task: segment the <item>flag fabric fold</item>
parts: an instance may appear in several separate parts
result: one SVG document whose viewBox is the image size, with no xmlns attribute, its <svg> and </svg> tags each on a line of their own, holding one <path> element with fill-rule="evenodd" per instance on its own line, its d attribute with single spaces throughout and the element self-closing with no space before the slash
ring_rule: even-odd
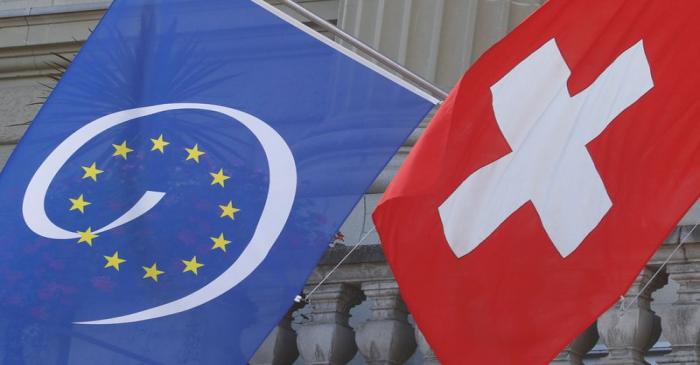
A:
<svg viewBox="0 0 700 365">
<path fill-rule="evenodd" d="M 435 104 L 435 99 L 315 33 L 262 0 L 115 0 L 23 137 L 0 176 L 0 338 L 1 364 L 245 364 L 288 309 L 344 219 L 396 150 Z"/>
<path fill-rule="evenodd" d="M 623 294 L 667 235 L 700 195 L 700 140 L 698 98 L 700 47 L 695 39 L 700 30 L 695 18 L 700 11 L 697 2 L 552 0 L 547 3 L 480 58 L 455 86 L 385 193 L 373 215 L 388 260 L 416 322 L 441 361 L 446 364 L 546 364 Z"/>
</svg>

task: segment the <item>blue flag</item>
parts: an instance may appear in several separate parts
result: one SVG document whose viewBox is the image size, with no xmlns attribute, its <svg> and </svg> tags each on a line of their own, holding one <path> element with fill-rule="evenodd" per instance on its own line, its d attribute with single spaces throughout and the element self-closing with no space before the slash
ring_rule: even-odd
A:
<svg viewBox="0 0 700 365">
<path fill-rule="evenodd" d="M 0 353 L 4 364 L 244 364 L 289 308 L 332 237 L 365 190 L 416 125 L 434 105 L 435 100 L 291 20 L 261 0 L 119 0 L 114 3 L 37 116 L 0 175 Z"/>
</svg>

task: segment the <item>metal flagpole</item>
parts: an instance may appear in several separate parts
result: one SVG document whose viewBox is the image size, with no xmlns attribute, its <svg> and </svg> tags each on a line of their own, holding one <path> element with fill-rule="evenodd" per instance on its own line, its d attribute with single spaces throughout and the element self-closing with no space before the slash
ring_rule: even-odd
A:
<svg viewBox="0 0 700 365">
<path fill-rule="evenodd" d="M 422 88 L 440 100 L 446 100 L 447 93 L 435 85 L 372 48 L 356 38 L 340 29 L 292 0 L 280 0 L 280 2 L 306 18 L 323 29 L 331 33 L 374 59 L 381 64 Z"/>
</svg>

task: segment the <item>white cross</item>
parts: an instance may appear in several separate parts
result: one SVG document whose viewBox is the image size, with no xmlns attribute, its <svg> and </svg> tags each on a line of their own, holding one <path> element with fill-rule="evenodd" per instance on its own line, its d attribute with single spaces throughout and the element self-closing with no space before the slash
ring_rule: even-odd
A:
<svg viewBox="0 0 700 365">
<path fill-rule="evenodd" d="M 512 152 L 481 168 L 466 178 L 438 209 L 447 241 L 457 257 L 462 257 L 477 247 L 513 213 L 527 202 L 532 201 L 547 234 L 562 257 L 569 256 L 598 224 L 613 204 L 593 161 L 585 145 L 597 137 L 616 117 L 654 86 L 642 40 L 624 52 L 587 89 L 572 97 L 568 94 L 567 83 L 570 72 L 553 38 L 524 60 L 491 88 L 495 116 L 501 131 L 511 148 Z"/>
</svg>

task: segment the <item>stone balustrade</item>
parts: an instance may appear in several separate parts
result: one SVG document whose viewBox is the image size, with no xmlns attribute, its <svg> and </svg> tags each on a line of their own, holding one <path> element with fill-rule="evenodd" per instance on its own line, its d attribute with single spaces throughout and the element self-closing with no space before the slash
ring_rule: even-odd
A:
<svg viewBox="0 0 700 365">
<path fill-rule="evenodd" d="M 410 319 L 410 314 L 401 298 L 399 289 L 378 245 L 364 245 L 359 248 L 313 294 L 305 306 L 296 305 L 272 332 L 251 361 L 251 365 L 276 364 L 313 364 L 317 365 L 358 364 L 384 365 L 395 364 L 440 364 L 425 339 Z M 670 364 L 679 365 L 700 364 L 700 229 L 677 251 L 657 276 L 653 275 L 676 247 L 681 237 L 688 234 L 690 227 L 679 227 L 656 253 L 639 275 L 625 296 L 569 345 L 553 360 L 552 364 L 598 364 L 603 365 Z M 308 280 L 305 291 L 309 293 L 351 248 L 344 245 L 337 245 L 328 251 Z M 366 319 L 352 326 L 351 314 L 358 306 L 363 307 Z M 655 291 L 666 290 L 666 305 L 652 305 Z M 654 306 L 662 313 L 654 313 Z"/>
</svg>

